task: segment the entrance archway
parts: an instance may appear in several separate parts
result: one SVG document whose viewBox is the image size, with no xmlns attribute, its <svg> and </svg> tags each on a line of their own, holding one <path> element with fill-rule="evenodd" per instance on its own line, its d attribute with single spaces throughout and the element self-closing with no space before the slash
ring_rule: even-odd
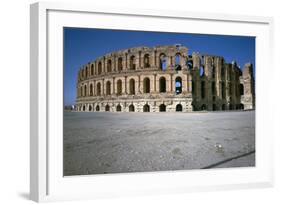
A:
<svg viewBox="0 0 281 205">
<path fill-rule="evenodd" d="M 132 103 L 129 107 L 129 112 L 134 112 L 135 110 L 134 105 Z"/>
<path fill-rule="evenodd" d="M 96 111 L 100 111 L 100 108 L 98 104 L 96 107 Z"/>
<path fill-rule="evenodd" d="M 150 112 L 150 108 L 148 104 L 145 104 L 143 107 L 143 112 Z"/>
<path fill-rule="evenodd" d="M 105 106 L 105 111 L 110 111 L 110 106 L 108 105 Z"/>
<path fill-rule="evenodd" d="M 122 110 L 121 105 L 117 105 L 116 110 L 117 112 L 121 112 L 121 108 Z"/>
<path fill-rule="evenodd" d="M 177 112 L 181 112 L 182 110 L 182 105 L 181 104 L 177 104 L 176 106 L 176 110 Z"/>
<path fill-rule="evenodd" d="M 166 105 L 162 104 L 159 106 L 159 111 L 162 112 L 166 112 Z"/>
</svg>

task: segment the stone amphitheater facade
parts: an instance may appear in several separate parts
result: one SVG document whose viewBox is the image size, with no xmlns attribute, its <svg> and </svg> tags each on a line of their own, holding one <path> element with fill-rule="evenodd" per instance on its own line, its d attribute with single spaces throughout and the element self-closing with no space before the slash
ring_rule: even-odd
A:
<svg viewBox="0 0 281 205">
<path fill-rule="evenodd" d="M 204 110 L 212 111 L 217 110 L 255 109 L 255 93 L 253 71 L 253 66 L 249 63 L 244 65 L 243 72 L 235 62 L 229 63 L 225 62 L 224 58 L 220 56 L 204 55 L 197 53 L 188 54 L 188 48 L 181 45 L 172 45 L 173 46 L 140 47 L 132 48 L 110 53 L 84 65 L 78 72 L 77 89 L 77 97 L 75 109 L 78 111 L 85 111 L 96 112 L 100 111 L 121 112 L 188 112 Z"/>
</svg>

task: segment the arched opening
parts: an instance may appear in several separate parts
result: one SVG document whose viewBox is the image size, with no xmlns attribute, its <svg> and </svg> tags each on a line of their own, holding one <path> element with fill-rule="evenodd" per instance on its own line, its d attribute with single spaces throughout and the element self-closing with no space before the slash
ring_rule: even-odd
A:
<svg viewBox="0 0 281 205">
<path fill-rule="evenodd" d="M 129 107 L 129 112 L 134 112 L 135 110 L 134 105 L 132 103 Z"/>
<path fill-rule="evenodd" d="M 166 112 L 166 105 L 162 104 L 159 106 L 159 111 L 162 112 Z"/>
<path fill-rule="evenodd" d="M 98 104 L 96 107 L 96 111 L 100 111 L 100 108 Z"/>
<path fill-rule="evenodd" d="M 143 93 L 150 93 L 150 82 L 149 78 L 145 78 L 143 81 Z"/>
<path fill-rule="evenodd" d="M 134 55 L 133 54 L 130 58 L 130 70 L 136 70 L 136 61 L 135 63 L 136 59 Z"/>
<path fill-rule="evenodd" d="M 121 105 L 118 104 L 116 108 L 117 113 L 118 112 L 121 112 L 121 108 L 122 110 Z"/>
<path fill-rule="evenodd" d="M 239 87 L 240 95 L 244 95 L 244 85 L 243 84 L 239 84 Z"/>
<path fill-rule="evenodd" d="M 240 109 L 243 110 L 244 110 L 244 104 L 241 103 L 239 106 Z"/>
<path fill-rule="evenodd" d="M 107 62 L 107 72 L 111 72 L 112 70 L 112 62 L 113 61 L 109 60 Z"/>
<path fill-rule="evenodd" d="M 93 86 L 94 85 L 90 84 L 90 96 L 93 96 Z"/>
<path fill-rule="evenodd" d="M 89 105 L 89 111 L 92 111 L 92 107 L 93 106 Z"/>
<path fill-rule="evenodd" d="M 159 92 L 166 92 L 166 81 L 165 77 L 161 77 L 159 80 Z"/>
<path fill-rule="evenodd" d="M 97 96 L 100 96 L 101 94 L 101 83 L 99 83 L 101 82 L 97 83 Z"/>
<path fill-rule="evenodd" d="M 86 109 L 86 106 L 84 104 L 83 106 L 83 111 L 87 110 Z"/>
<path fill-rule="evenodd" d="M 106 95 L 110 95 L 111 93 L 111 82 L 109 81 L 107 81 L 106 86 Z"/>
<path fill-rule="evenodd" d="M 206 110 L 207 108 L 205 104 L 204 103 L 201 107 L 201 110 Z"/>
<path fill-rule="evenodd" d="M 222 110 L 226 110 L 226 107 L 224 103 L 222 106 Z"/>
<path fill-rule="evenodd" d="M 182 93 L 182 81 L 181 77 L 177 77 L 175 81 L 175 88 L 176 94 L 178 94 Z"/>
<path fill-rule="evenodd" d="M 213 104 L 212 106 L 212 110 L 215 111 L 217 110 L 216 105 L 217 104 Z"/>
<path fill-rule="evenodd" d="M 229 110 L 233 110 L 233 105 L 231 104 L 229 104 Z"/>
<path fill-rule="evenodd" d="M 205 86 L 205 81 L 202 81 L 201 84 L 201 98 L 204 99 L 205 97 L 205 89 L 206 91 Z"/>
<path fill-rule="evenodd" d="M 190 59 L 187 61 L 187 65 L 188 69 L 192 69 L 193 67 L 193 61 L 194 60 Z"/>
<path fill-rule="evenodd" d="M 84 85 L 84 96 L 87 96 L 87 87 L 88 86 Z"/>
<path fill-rule="evenodd" d="M 91 75 L 94 75 L 94 66 L 95 65 L 91 64 Z"/>
<path fill-rule="evenodd" d="M 106 112 L 110 111 L 110 106 L 108 105 L 105 106 L 105 111 L 108 111 Z"/>
<path fill-rule="evenodd" d="M 181 63 L 180 65 L 181 57 L 181 56 L 178 52 L 175 57 L 175 69 L 177 70 L 181 70 Z"/>
<path fill-rule="evenodd" d="M 181 104 L 177 104 L 176 106 L 176 110 L 177 112 L 181 112 L 182 110 L 182 105 Z"/>
<path fill-rule="evenodd" d="M 86 74 L 86 77 L 88 77 L 88 67 L 86 67 L 86 72 L 85 70 Z"/>
<path fill-rule="evenodd" d="M 119 79 L 117 82 L 117 95 L 121 95 L 122 93 L 122 80 Z"/>
<path fill-rule="evenodd" d="M 150 112 L 150 108 L 148 104 L 145 104 L 143 107 L 143 112 Z"/>
<path fill-rule="evenodd" d="M 98 75 L 100 75 L 102 71 L 102 63 L 100 61 L 98 64 Z"/>
<path fill-rule="evenodd" d="M 149 58 L 149 54 L 145 54 L 144 57 L 144 68 L 149 68 L 150 66 Z"/>
<path fill-rule="evenodd" d="M 130 79 L 129 84 L 129 94 L 131 95 L 135 95 L 135 80 L 134 79 Z"/>
<path fill-rule="evenodd" d="M 167 58 L 165 54 L 161 54 L 159 58 L 159 61 L 160 69 L 164 71 L 167 70 Z"/>
<path fill-rule="evenodd" d="M 123 67 L 122 62 L 122 57 L 119 57 L 118 60 L 118 64 L 117 68 L 118 66 L 118 71 L 122 71 Z"/>
<path fill-rule="evenodd" d="M 205 73 L 204 68 L 203 64 L 202 66 L 201 64 L 199 71 L 200 78 L 201 77 L 203 77 Z"/>
</svg>

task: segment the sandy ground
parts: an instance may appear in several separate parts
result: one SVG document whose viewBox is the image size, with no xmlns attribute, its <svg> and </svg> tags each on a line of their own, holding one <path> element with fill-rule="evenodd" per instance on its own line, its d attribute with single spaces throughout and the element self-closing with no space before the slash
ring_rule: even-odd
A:
<svg viewBox="0 0 281 205">
<path fill-rule="evenodd" d="M 209 112 L 187 113 L 116 113 L 102 112 L 98 113 L 90 112 L 64 112 L 64 176 L 77 175 L 132 172 L 178 170 L 226 167 L 240 167 L 255 166 L 255 111 L 235 111 L 233 112 Z"/>
</svg>

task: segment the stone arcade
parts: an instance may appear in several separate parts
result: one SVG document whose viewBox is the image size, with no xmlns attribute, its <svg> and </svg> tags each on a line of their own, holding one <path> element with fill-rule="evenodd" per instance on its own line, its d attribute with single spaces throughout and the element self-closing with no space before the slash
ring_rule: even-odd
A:
<svg viewBox="0 0 281 205">
<path fill-rule="evenodd" d="M 188 112 L 204 110 L 212 111 L 215 110 L 244 110 L 255 109 L 255 93 L 253 71 L 253 67 L 251 63 L 244 64 L 243 73 L 235 62 L 230 63 L 226 63 L 223 57 L 194 53 L 188 56 L 188 48 L 177 44 L 172 46 L 159 46 L 151 48 L 145 47 L 138 47 L 110 53 L 84 65 L 78 72 L 76 111 L 84 111 L 137 112 Z"/>
</svg>

